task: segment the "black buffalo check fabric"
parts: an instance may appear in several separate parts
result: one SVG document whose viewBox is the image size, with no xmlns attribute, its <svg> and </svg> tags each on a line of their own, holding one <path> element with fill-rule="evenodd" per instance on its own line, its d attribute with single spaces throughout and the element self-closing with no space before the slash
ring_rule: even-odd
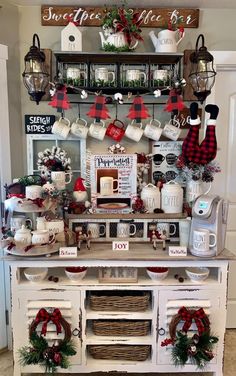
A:
<svg viewBox="0 0 236 376">
<path fill-rule="evenodd" d="M 209 320 L 203 308 L 199 308 L 198 310 L 189 310 L 185 307 L 181 307 L 178 312 L 184 322 L 184 324 L 182 328 L 182 331 L 187 333 L 187 332 L 191 326 L 193 321 L 195 321 L 196 325 L 197 326 L 199 335 L 201 335 L 205 332 L 209 330 L 209 324 L 210 326 Z"/>
<path fill-rule="evenodd" d="M 134 120 L 138 123 L 141 123 L 141 120 L 150 117 L 147 107 L 144 104 L 143 98 L 139 95 L 135 97 L 131 106 L 128 113 L 127 117 Z"/>
<path fill-rule="evenodd" d="M 95 102 L 91 107 L 88 113 L 87 114 L 88 116 L 96 119 L 96 122 L 100 122 L 101 119 L 105 119 L 110 118 L 109 112 L 106 105 L 105 104 L 105 98 L 103 95 L 100 95 L 96 96 Z"/>
<path fill-rule="evenodd" d="M 199 134 L 200 124 L 198 125 L 191 125 L 188 133 L 183 143 L 182 148 L 182 155 L 187 161 L 202 165 L 208 164 L 210 162 L 216 157 L 217 151 L 217 143 L 215 131 L 215 125 L 209 124 L 207 126 L 205 137 L 199 146 Z"/>
<path fill-rule="evenodd" d="M 61 333 L 61 326 L 60 321 L 62 317 L 60 310 L 57 308 L 56 307 L 52 313 L 49 313 L 46 309 L 42 308 L 38 311 L 38 312 L 35 319 L 35 323 L 38 325 L 41 321 L 43 323 L 41 333 L 42 335 L 46 335 L 47 331 L 47 325 L 51 320 L 56 326 L 57 334 Z"/>
<path fill-rule="evenodd" d="M 62 113 L 63 111 L 68 109 L 71 108 L 68 98 L 67 93 L 66 87 L 65 86 L 61 89 L 56 91 L 56 92 L 52 98 L 52 101 L 48 103 L 51 106 L 55 108 L 57 108 L 57 112 L 61 112 Z"/>
<path fill-rule="evenodd" d="M 175 89 L 171 89 L 173 90 L 170 90 L 169 97 L 165 109 L 164 107 L 164 111 L 171 112 L 173 112 L 173 114 L 178 114 L 179 110 L 180 111 L 185 107 L 182 96 L 177 93 Z"/>
</svg>

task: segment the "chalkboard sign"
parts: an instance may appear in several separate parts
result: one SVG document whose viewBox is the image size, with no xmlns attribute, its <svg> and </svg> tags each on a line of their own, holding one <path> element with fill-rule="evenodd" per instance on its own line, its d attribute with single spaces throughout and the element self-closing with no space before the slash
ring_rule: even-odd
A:
<svg viewBox="0 0 236 376">
<path fill-rule="evenodd" d="M 51 134 L 52 132 L 51 133 L 52 126 L 55 121 L 55 115 L 25 115 L 25 133 L 28 134 Z"/>
</svg>

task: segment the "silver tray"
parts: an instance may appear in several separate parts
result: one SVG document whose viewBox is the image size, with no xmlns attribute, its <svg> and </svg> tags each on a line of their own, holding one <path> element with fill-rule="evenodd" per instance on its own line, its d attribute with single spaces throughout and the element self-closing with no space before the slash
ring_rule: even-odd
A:
<svg viewBox="0 0 236 376">
<path fill-rule="evenodd" d="M 4 250 L 6 253 L 17 256 L 28 257 L 35 257 L 49 254 L 58 252 L 61 245 L 61 243 L 57 242 L 56 243 L 48 245 L 40 246 L 35 246 L 27 251 L 26 253 L 24 249 L 25 248 L 16 247 L 16 246 L 9 250 L 5 246 Z"/>
</svg>

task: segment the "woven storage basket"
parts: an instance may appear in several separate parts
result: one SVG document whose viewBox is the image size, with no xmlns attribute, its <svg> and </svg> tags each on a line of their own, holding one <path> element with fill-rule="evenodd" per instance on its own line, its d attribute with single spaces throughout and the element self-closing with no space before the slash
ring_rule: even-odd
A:
<svg viewBox="0 0 236 376">
<path fill-rule="evenodd" d="M 131 320 L 133 321 L 121 320 L 112 321 L 106 320 L 94 320 L 92 324 L 93 326 L 93 331 L 95 335 L 104 336 L 143 336 L 148 335 L 149 331 L 150 325 L 149 321 L 137 321 Z"/>
<path fill-rule="evenodd" d="M 92 345 L 88 346 L 90 354 L 91 354 L 93 358 L 98 359 L 109 359 L 120 360 L 141 361 L 145 361 L 149 356 L 151 350 L 151 346 L 149 345 Z"/>
<path fill-rule="evenodd" d="M 146 293 L 139 295 L 129 295 L 125 292 L 126 295 L 95 295 L 91 294 L 89 297 L 90 305 L 90 309 L 98 311 L 135 311 L 133 312 L 140 311 L 144 311 L 148 309 L 150 298 L 150 294 Z"/>
</svg>

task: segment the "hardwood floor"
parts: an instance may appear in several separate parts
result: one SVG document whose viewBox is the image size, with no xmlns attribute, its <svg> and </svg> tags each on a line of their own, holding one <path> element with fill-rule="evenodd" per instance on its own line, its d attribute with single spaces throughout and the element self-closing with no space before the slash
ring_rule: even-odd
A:
<svg viewBox="0 0 236 376">
<path fill-rule="evenodd" d="M 231 329 L 226 331 L 225 347 L 224 364 L 224 376 L 232 376 L 236 375 L 236 329 Z M 13 376 L 13 361 L 11 352 L 7 351 L 7 352 L 0 354 L 0 376 Z M 146 375 L 149 376 L 159 375 L 166 376 L 189 376 L 191 375 L 188 373 L 182 373 L 178 372 L 176 373 L 148 374 Z M 195 373 L 190 376 L 197 376 L 199 375 L 204 376 L 211 376 L 211 373 Z M 129 374 L 129 376 L 142 375 L 144 374 Z M 61 376 L 65 375 L 70 376 L 70 374 L 64 374 L 60 373 L 59 375 Z M 39 374 L 32 374 L 32 376 L 36 376 Z M 119 373 L 116 373 L 116 376 L 119 376 Z M 93 373 L 93 376 L 97 374 Z M 79 375 L 82 376 L 82 374 Z M 31 375 L 26 375 L 29 376 Z"/>
</svg>

